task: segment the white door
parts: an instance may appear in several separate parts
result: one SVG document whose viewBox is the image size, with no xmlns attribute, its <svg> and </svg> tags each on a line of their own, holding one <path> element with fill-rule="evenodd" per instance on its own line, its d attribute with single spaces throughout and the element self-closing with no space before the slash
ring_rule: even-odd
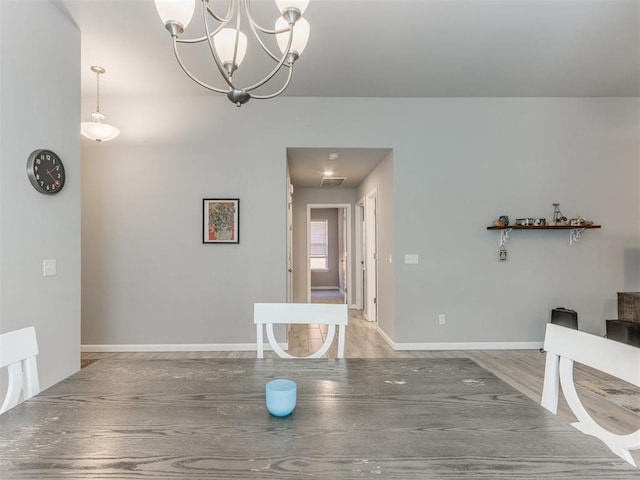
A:
<svg viewBox="0 0 640 480">
<path fill-rule="evenodd" d="M 377 191 L 374 191 L 366 196 L 364 204 L 365 215 L 364 216 L 364 232 L 365 254 L 364 258 L 365 278 L 365 308 L 364 315 L 366 320 L 373 322 L 377 322 L 377 238 L 376 215 Z"/>
</svg>

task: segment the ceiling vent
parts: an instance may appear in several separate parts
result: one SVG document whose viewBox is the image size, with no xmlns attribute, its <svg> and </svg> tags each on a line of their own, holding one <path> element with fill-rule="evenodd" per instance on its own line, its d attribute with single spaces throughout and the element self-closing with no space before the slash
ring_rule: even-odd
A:
<svg viewBox="0 0 640 480">
<path fill-rule="evenodd" d="M 342 186 L 342 185 L 346 179 L 346 177 L 336 177 L 330 176 L 332 177 L 323 177 L 321 183 L 321 187 L 338 187 Z"/>
</svg>

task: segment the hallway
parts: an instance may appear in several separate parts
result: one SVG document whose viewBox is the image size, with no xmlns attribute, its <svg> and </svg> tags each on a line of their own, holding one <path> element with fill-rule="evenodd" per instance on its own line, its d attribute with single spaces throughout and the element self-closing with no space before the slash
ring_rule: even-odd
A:
<svg viewBox="0 0 640 480">
<path fill-rule="evenodd" d="M 317 303 L 340 304 L 345 303 L 343 291 L 337 289 L 323 290 L 319 290 L 311 289 L 311 303 Z"/>
</svg>

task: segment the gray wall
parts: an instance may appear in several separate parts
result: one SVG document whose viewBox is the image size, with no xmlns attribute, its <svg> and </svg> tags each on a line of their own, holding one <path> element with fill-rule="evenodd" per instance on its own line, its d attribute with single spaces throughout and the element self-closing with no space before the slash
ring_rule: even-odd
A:
<svg viewBox="0 0 640 480">
<path fill-rule="evenodd" d="M 251 314 L 254 301 L 285 301 L 285 261 L 286 147 L 362 147 L 393 148 L 393 232 L 384 248 L 393 250 L 393 263 L 387 265 L 396 291 L 392 308 L 379 314 L 379 323 L 395 343 L 514 342 L 541 341 L 551 308 L 561 305 L 577 309 L 583 329 L 602 334 L 605 319 L 616 317 L 616 291 L 640 289 L 640 265 L 636 264 L 640 248 L 639 173 L 639 102 L 638 98 L 586 99 L 529 98 L 349 99 L 282 98 L 265 102 L 254 101 L 239 110 L 223 97 L 204 96 L 173 98 L 104 98 L 103 108 L 124 133 L 115 141 L 105 145 L 83 144 L 83 344 L 174 344 L 179 343 L 252 344 L 255 340 Z M 559 202 L 566 216 L 583 215 L 603 225 L 601 230 L 587 231 L 578 245 L 569 248 L 567 232 L 512 232 L 507 263 L 498 263 L 498 233 L 485 229 L 497 215 L 551 217 L 553 202 Z M 202 197 L 241 197 L 241 245 L 201 245 L 201 217 Z M 411 266 L 399 261 L 406 252 L 420 255 L 420 264 Z M 436 324 L 439 313 L 447 314 L 447 325 Z M 295 300 L 301 302 L 297 271 Z M 296 190 L 293 209 L 298 209 L 300 190 Z M 314 115 L 299 116 L 301 111 L 314 111 Z M 301 254 L 296 242 L 293 254 Z"/>
<path fill-rule="evenodd" d="M 389 338 L 394 338 L 396 329 L 395 322 L 396 317 L 395 310 L 396 306 L 395 269 L 400 267 L 400 256 L 396 256 L 394 252 L 394 238 L 396 234 L 394 207 L 394 191 L 393 152 L 391 152 L 371 173 L 359 186 L 357 190 L 358 201 L 362 200 L 371 192 L 375 190 L 377 194 L 376 210 L 378 275 L 377 284 L 377 295 L 378 325 L 386 333 Z"/>
<path fill-rule="evenodd" d="M 313 208 L 311 211 L 311 220 L 327 220 L 328 227 L 328 271 L 311 271 L 311 288 L 318 287 L 339 287 L 339 264 L 338 209 L 317 209 Z"/>
<path fill-rule="evenodd" d="M 40 352 L 38 363 L 41 387 L 46 388 L 78 370 L 80 363 L 80 227 L 81 213 L 80 132 L 80 35 L 76 26 L 51 1 L 0 1 L 0 264 L 0 333 L 32 325 L 36 328 Z M 64 189 L 55 195 L 41 195 L 31 186 L 26 174 L 27 156 L 38 147 L 55 151 L 64 162 L 67 179 Z M 43 277 L 43 259 L 57 259 L 57 276 Z"/>
</svg>

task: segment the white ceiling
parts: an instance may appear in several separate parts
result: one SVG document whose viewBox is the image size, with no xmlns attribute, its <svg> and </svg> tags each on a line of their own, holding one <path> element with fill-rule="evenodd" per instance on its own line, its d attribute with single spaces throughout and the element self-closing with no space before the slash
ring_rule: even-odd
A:
<svg viewBox="0 0 640 480">
<path fill-rule="evenodd" d="M 331 172 L 334 177 L 347 177 L 340 188 L 356 188 L 362 181 L 391 151 L 390 149 L 358 148 L 287 148 L 287 154 L 292 182 L 298 188 L 319 188 L 322 178 L 326 172 Z M 337 154 L 338 158 L 334 160 L 330 158 L 330 154 Z"/>
<path fill-rule="evenodd" d="M 640 0 L 311 0 L 305 15 L 312 27 L 309 44 L 295 67 L 293 80 L 285 95 L 311 97 L 561 97 L 640 96 Z M 154 0 L 57 0 L 80 27 L 82 40 L 82 85 L 85 102 L 95 95 L 95 76 L 90 70 L 90 65 L 102 65 L 107 71 L 101 80 L 101 96 L 178 95 L 214 95 L 187 78 L 174 59 L 170 36 L 156 14 Z M 261 62 L 263 55 L 252 44 L 238 75 L 246 73 L 244 85 L 254 83 L 271 67 Z M 184 51 L 184 58 L 211 83 L 222 86 L 212 69 L 202 69 L 211 64 L 208 51 Z M 265 25 L 275 21 L 278 12 L 272 0 L 253 0 L 255 16 Z M 200 36 L 201 23 L 196 14 L 184 37 Z M 225 0 L 210 0 L 214 9 L 224 11 Z M 290 162 L 298 162 L 295 150 L 289 154 Z M 310 163 L 311 152 L 304 151 L 306 165 Z M 328 151 L 320 150 L 315 157 L 322 158 Z M 241 108 L 251 109 L 251 103 Z"/>
</svg>

